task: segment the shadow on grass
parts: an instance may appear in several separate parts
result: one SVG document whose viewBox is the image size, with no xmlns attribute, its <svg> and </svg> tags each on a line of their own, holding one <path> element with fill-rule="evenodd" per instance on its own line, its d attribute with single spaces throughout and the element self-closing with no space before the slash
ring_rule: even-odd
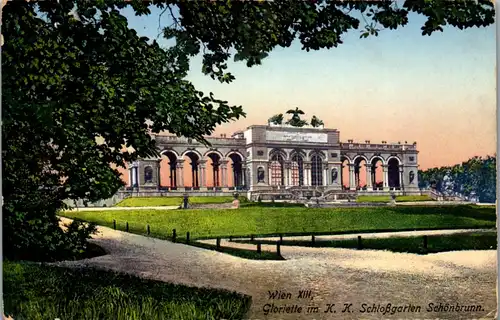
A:
<svg viewBox="0 0 500 320">
<path fill-rule="evenodd" d="M 190 245 L 205 249 L 216 251 L 238 257 L 247 259 L 256 260 L 286 260 L 280 255 L 275 252 L 266 251 L 262 251 L 259 253 L 255 250 L 251 250 L 236 248 L 227 247 L 221 246 L 220 249 L 217 249 L 216 246 L 204 243 L 194 242 L 188 244 Z"/>
</svg>

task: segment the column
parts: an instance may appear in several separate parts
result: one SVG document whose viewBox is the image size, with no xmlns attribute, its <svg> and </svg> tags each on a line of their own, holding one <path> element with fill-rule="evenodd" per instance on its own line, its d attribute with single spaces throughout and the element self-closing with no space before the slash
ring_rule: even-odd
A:
<svg viewBox="0 0 500 320">
<path fill-rule="evenodd" d="M 245 188 L 247 185 L 247 179 L 246 174 L 247 170 L 246 166 L 243 166 L 242 164 L 241 170 L 242 182 L 241 180 L 240 187 L 241 187 Z"/>
<path fill-rule="evenodd" d="M 350 190 L 356 190 L 355 172 L 355 165 L 353 164 L 349 164 L 349 186 Z"/>
<path fill-rule="evenodd" d="M 323 171 L 323 186 L 327 186 L 328 184 L 328 178 L 327 180 L 328 172 L 328 167 L 325 167 Z"/>
<path fill-rule="evenodd" d="M 269 162 L 268 167 L 268 173 L 267 184 L 270 185 L 271 185 L 271 166 Z M 265 178 L 264 181 L 266 180 Z"/>
<path fill-rule="evenodd" d="M 223 161 L 221 161 L 221 187 L 227 187 L 227 161 L 225 160 Z"/>
<path fill-rule="evenodd" d="M 181 160 L 177 160 L 177 165 L 176 170 L 177 168 L 176 177 L 177 183 L 176 187 L 180 188 L 184 187 L 183 170 L 183 164 L 184 160 L 182 158 Z"/>
<path fill-rule="evenodd" d="M 161 186 L 161 158 L 156 162 L 157 172 L 157 189 L 160 190 Z"/>
<path fill-rule="evenodd" d="M 388 173 L 388 169 L 387 165 L 383 165 L 383 189 L 385 190 L 389 190 L 389 182 Z"/>
<path fill-rule="evenodd" d="M 198 169 L 200 177 L 199 185 L 201 189 L 202 188 L 206 187 L 206 171 L 205 173 L 206 165 L 206 160 L 200 160 L 198 165 Z"/>
<path fill-rule="evenodd" d="M 130 167 L 129 166 L 128 173 L 128 183 L 132 188 L 134 185 L 134 174 L 132 169 L 134 168 Z"/>
<path fill-rule="evenodd" d="M 372 184 L 372 174 L 371 167 L 370 165 L 366 165 L 366 178 L 367 190 L 372 190 L 373 185 Z"/>
<path fill-rule="evenodd" d="M 399 168 L 399 179 L 400 183 L 399 185 L 400 189 L 404 191 L 404 178 L 403 165 L 400 165 Z"/>
</svg>

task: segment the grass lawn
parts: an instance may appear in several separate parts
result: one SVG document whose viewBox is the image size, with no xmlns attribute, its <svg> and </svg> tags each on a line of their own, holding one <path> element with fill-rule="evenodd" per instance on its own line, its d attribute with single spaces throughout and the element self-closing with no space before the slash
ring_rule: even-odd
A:
<svg viewBox="0 0 500 320">
<path fill-rule="evenodd" d="M 8 262 L 4 261 L 3 268 L 3 294 L 5 314 L 17 319 L 43 320 L 48 319 L 83 319 L 87 320 L 114 319 L 128 319 L 133 320 L 154 319 L 241 319 L 250 307 L 251 298 L 240 294 L 219 290 L 201 289 L 142 279 L 122 274 L 92 269 L 71 269 L 37 264 Z"/>
<path fill-rule="evenodd" d="M 462 250 L 496 250 L 497 246 L 497 232 L 476 233 L 472 232 L 452 235 L 436 235 L 428 236 L 427 241 L 427 249 L 424 249 L 424 236 L 412 237 L 395 237 L 379 239 L 362 239 L 362 249 L 368 249 L 387 250 L 395 252 L 402 252 L 422 254 Z M 313 244 L 309 241 L 288 240 L 284 239 L 281 245 L 313 247 L 326 247 L 347 248 L 358 249 L 358 239 L 334 240 L 318 240 Z M 258 241 L 263 244 L 275 244 L 275 241 Z M 249 243 L 249 241 L 239 241 L 237 242 Z"/>
<path fill-rule="evenodd" d="M 396 196 L 396 202 L 409 202 L 428 201 L 432 201 L 434 200 L 430 197 L 426 195 L 414 195 L 412 196 Z M 357 202 L 384 202 L 386 203 L 391 201 L 391 197 L 389 196 L 360 196 L 357 198 Z"/>
<path fill-rule="evenodd" d="M 177 206 L 181 205 L 183 201 L 183 197 L 130 197 L 132 198 L 127 198 L 116 204 L 115 206 L 120 207 L 133 207 L 156 206 Z M 212 197 L 189 197 L 190 203 L 197 204 L 208 204 L 227 203 L 231 203 L 235 198 L 231 196 L 214 196 Z M 240 196 L 239 199 L 241 203 L 247 202 L 247 198 Z"/>
<path fill-rule="evenodd" d="M 236 209 L 219 210 L 213 209 L 185 210 L 134 210 L 112 211 L 80 211 L 62 212 L 63 216 L 95 222 L 100 225 L 112 227 L 114 218 L 117 222 L 117 229 L 125 230 L 125 223 L 129 222 L 129 231 L 140 234 L 145 234 L 148 223 L 151 228 L 151 236 L 161 238 L 170 238 L 172 234 L 172 229 L 176 229 L 178 238 L 181 242 L 189 230 L 191 239 L 197 239 L 234 236 L 263 235 L 275 235 L 282 234 L 295 235 L 316 233 L 317 234 L 332 234 L 371 231 L 392 231 L 401 230 L 475 228 L 495 228 L 496 213 L 494 208 L 466 205 L 460 206 L 432 206 L 341 208 L 319 208 L 285 207 L 281 208 L 251 207 Z"/>
</svg>

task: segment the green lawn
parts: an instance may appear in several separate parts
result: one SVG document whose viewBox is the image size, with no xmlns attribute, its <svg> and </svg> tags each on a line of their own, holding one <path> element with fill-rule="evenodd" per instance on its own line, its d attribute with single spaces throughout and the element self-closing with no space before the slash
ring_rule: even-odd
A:
<svg viewBox="0 0 500 320">
<path fill-rule="evenodd" d="M 427 241 L 427 250 L 424 249 L 424 236 L 412 237 L 396 237 L 381 239 L 361 239 L 362 249 L 388 250 L 395 252 L 402 252 L 422 254 L 462 250 L 496 250 L 497 246 L 497 232 L 477 233 L 471 232 L 452 235 L 436 235 L 428 236 Z M 338 240 L 316 240 L 313 245 L 312 240 L 307 241 L 299 240 L 290 240 L 284 239 L 281 245 L 313 247 L 325 247 L 348 248 L 354 249 L 358 248 L 358 239 Z M 275 244 L 277 241 L 258 241 L 262 244 Z M 242 243 L 252 243 L 249 241 L 236 241 Z"/>
<path fill-rule="evenodd" d="M 132 198 L 127 198 L 116 204 L 115 206 L 122 207 L 133 207 L 156 206 L 180 206 L 183 201 L 183 197 L 130 197 Z M 231 196 L 214 196 L 212 197 L 189 197 L 189 202 L 195 204 L 208 204 L 227 203 L 231 203 L 235 198 Z M 247 201 L 246 197 L 239 196 L 240 203 L 243 203 Z"/>
<path fill-rule="evenodd" d="M 397 196 L 396 198 L 396 202 L 409 202 L 428 201 L 432 201 L 434 200 L 430 197 L 426 195 L 416 195 L 412 196 Z M 391 201 L 391 197 L 389 196 L 360 196 L 357 198 L 357 202 L 384 202 L 386 203 Z"/>
<path fill-rule="evenodd" d="M 72 319 L 98 320 L 103 319 L 127 319 L 134 320 L 153 319 L 242 319 L 251 305 L 251 298 L 240 294 L 219 290 L 200 289 L 154 281 L 146 280 L 122 274 L 85 268 L 77 270 L 37 264 L 4 262 L 3 267 L 4 290 L 3 294 L 5 314 L 17 319 L 41 320 L 58 318 L 63 320 Z"/>
<path fill-rule="evenodd" d="M 134 210 L 112 211 L 80 211 L 62 212 L 63 216 L 95 222 L 100 225 L 112 227 L 114 218 L 117 222 L 117 229 L 125 230 L 125 223 L 128 222 L 130 232 L 145 234 L 147 223 L 151 228 L 151 236 L 161 238 L 171 238 L 172 230 L 176 228 L 178 239 L 183 239 L 189 230 L 191 239 L 209 238 L 233 236 L 293 234 L 308 234 L 347 233 L 354 232 L 431 229 L 478 228 L 495 228 L 496 213 L 494 208 L 487 208 L 475 206 L 462 205 L 460 206 L 432 206 L 388 207 L 340 208 L 312 208 L 290 207 L 277 208 L 255 207 L 221 210 L 210 209 L 192 210 Z"/>
</svg>

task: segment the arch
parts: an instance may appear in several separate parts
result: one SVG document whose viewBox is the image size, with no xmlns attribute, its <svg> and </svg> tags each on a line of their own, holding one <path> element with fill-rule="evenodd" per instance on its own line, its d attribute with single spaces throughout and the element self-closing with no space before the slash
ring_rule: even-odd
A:
<svg viewBox="0 0 500 320">
<path fill-rule="evenodd" d="M 278 154 L 282 157 L 284 161 L 287 161 L 288 159 L 288 154 L 283 150 L 278 148 L 274 148 L 270 150 L 268 154 L 268 158 L 271 159 L 274 155 Z"/>
<path fill-rule="evenodd" d="M 171 149 L 164 149 L 160 154 L 160 160 L 159 164 L 160 166 L 159 183 L 160 187 L 167 187 L 172 189 L 176 189 L 178 185 L 179 180 L 178 179 L 177 172 L 179 156 L 177 152 Z"/>
<path fill-rule="evenodd" d="M 197 155 L 199 159 L 202 159 L 203 158 L 201 154 L 198 150 L 194 149 L 188 149 L 190 150 L 185 150 L 182 154 L 180 159 L 185 159 L 183 158 L 189 154 L 189 153 L 193 153 Z"/>
<path fill-rule="evenodd" d="M 238 188 L 239 187 L 244 185 L 243 163 L 244 160 L 240 154 L 236 152 L 231 153 L 227 154 L 227 157 L 231 160 L 232 186 Z"/>
<path fill-rule="evenodd" d="M 370 165 L 371 171 L 371 183 L 373 190 L 382 190 L 384 186 L 384 180 L 385 180 L 383 168 L 386 164 L 382 156 L 374 155 L 370 160 L 369 167 Z M 378 163 L 379 161 L 382 165 L 377 165 Z"/>
<path fill-rule="evenodd" d="M 343 162 L 346 160 L 348 161 L 348 164 L 352 164 L 353 162 L 351 158 L 347 155 L 341 155 L 340 157 L 340 161 Z"/>
<path fill-rule="evenodd" d="M 293 149 L 290 153 L 290 159 L 291 159 L 295 156 L 300 156 L 304 159 L 308 158 L 307 157 L 307 153 L 304 150 L 300 149 Z"/>
<path fill-rule="evenodd" d="M 368 160 L 366 156 L 362 155 L 357 155 L 352 159 L 352 163 L 356 163 L 357 160 L 361 158 L 363 160 L 367 163 L 368 163 Z"/>
<path fill-rule="evenodd" d="M 270 171 L 270 178 L 269 176 L 270 185 L 275 186 L 280 186 L 285 184 L 284 177 L 284 166 L 285 158 L 284 158 L 282 153 L 280 152 L 276 152 L 272 154 L 270 154 L 270 161 L 269 165 Z"/>
<path fill-rule="evenodd" d="M 371 177 L 367 175 L 367 167 L 369 167 L 368 161 L 366 157 L 362 155 L 358 155 L 353 158 L 354 169 L 354 186 L 357 190 L 366 189 L 368 185 L 368 180 L 372 178 Z M 364 165 L 360 164 L 364 161 Z"/>
<path fill-rule="evenodd" d="M 386 159 L 386 163 L 388 166 L 389 162 L 390 161 L 394 159 L 397 160 L 398 164 L 399 165 L 403 164 L 402 163 L 401 159 L 397 156 L 390 156 Z"/>
<path fill-rule="evenodd" d="M 324 161 L 326 160 L 326 156 L 323 151 L 319 150 L 310 150 L 308 153 L 308 157 L 309 161 L 312 161 L 312 157 L 315 155 L 319 156 L 320 157 L 322 161 Z"/>
<path fill-rule="evenodd" d="M 212 154 L 217 154 L 221 159 L 221 161 L 224 157 L 225 158 L 223 154 L 220 151 L 216 150 L 209 150 L 203 154 L 203 159 L 207 158 L 208 157 Z"/>
<path fill-rule="evenodd" d="M 148 165 L 144 167 L 144 183 L 152 183 L 153 181 L 153 170 L 152 166 Z"/>
<path fill-rule="evenodd" d="M 231 155 L 235 154 L 239 156 L 242 161 L 246 160 L 245 159 L 245 158 L 241 152 L 235 150 L 231 150 L 233 151 L 230 151 L 226 153 L 225 158 L 229 158 Z"/>
<path fill-rule="evenodd" d="M 314 153 L 310 153 L 311 157 L 311 185 L 314 186 L 322 186 L 323 184 L 323 159 L 318 151 Z"/>
<path fill-rule="evenodd" d="M 221 185 L 221 163 L 224 158 L 222 154 L 220 152 L 213 150 L 206 152 L 205 155 L 208 160 L 207 165 L 207 171 L 212 171 L 211 172 L 207 172 L 207 178 L 206 176 L 207 179 L 210 173 L 211 178 L 211 182 L 207 181 L 207 186 L 218 187 L 222 186 Z M 211 170 L 208 170 L 208 168 L 211 168 Z"/>
<path fill-rule="evenodd" d="M 375 160 L 380 159 L 378 160 L 382 161 L 383 166 L 384 165 L 386 164 L 385 160 L 382 156 L 376 155 L 375 155 L 371 157 L 369 161 L 370 165 L 373 165 L 373 160 Z"/>
<path fill-rule="evenodd" d="M 350 170 L 349 168 L 351 164 L 353 164 L 352 160 L 346 155 L 341 155 L 340 158 L 341 163 L 340 172 L 340 182 L 342 189 L 349 189 L 350 187 Z M 343 163 L 348 162 L 345 164 Z"/>
<path fill-rule="evenodd" d="M 401 187 L 400 174 L 399 170 L 400 164 L 399 159 L 396 157 L 390 157 L 388 160 L 387 165 L 388 169 L 388 184 L 389 188 L 399 188 Z"/>
<path fill-rule="evenodd" d="M 163 155 L 168 155 L 166 154 L 170 153 L 174 155 L 176 159 L 180 159 L 178 152 L 177 153 L 174 149 L 166 148 L 164 149 L 160 152 L 160 158 Z"/>
<path fill-rule="evenodd" d="M 188 185 L 187 181 L 190 181 L 186 177 L 191 179 L 191 188 L 199 188 L 199 173 L 198 166 L 202 158 L 200 153 L 196 150 L 188 150 L 182 154 L 183 159 L 188 158 L 191 162 L 184 163 L 183 172 L 184 170 L 184 176 L 183 179 L 185 187 Z M 187 169 L 190 167 L 191 170 Z"/>
</svg>

